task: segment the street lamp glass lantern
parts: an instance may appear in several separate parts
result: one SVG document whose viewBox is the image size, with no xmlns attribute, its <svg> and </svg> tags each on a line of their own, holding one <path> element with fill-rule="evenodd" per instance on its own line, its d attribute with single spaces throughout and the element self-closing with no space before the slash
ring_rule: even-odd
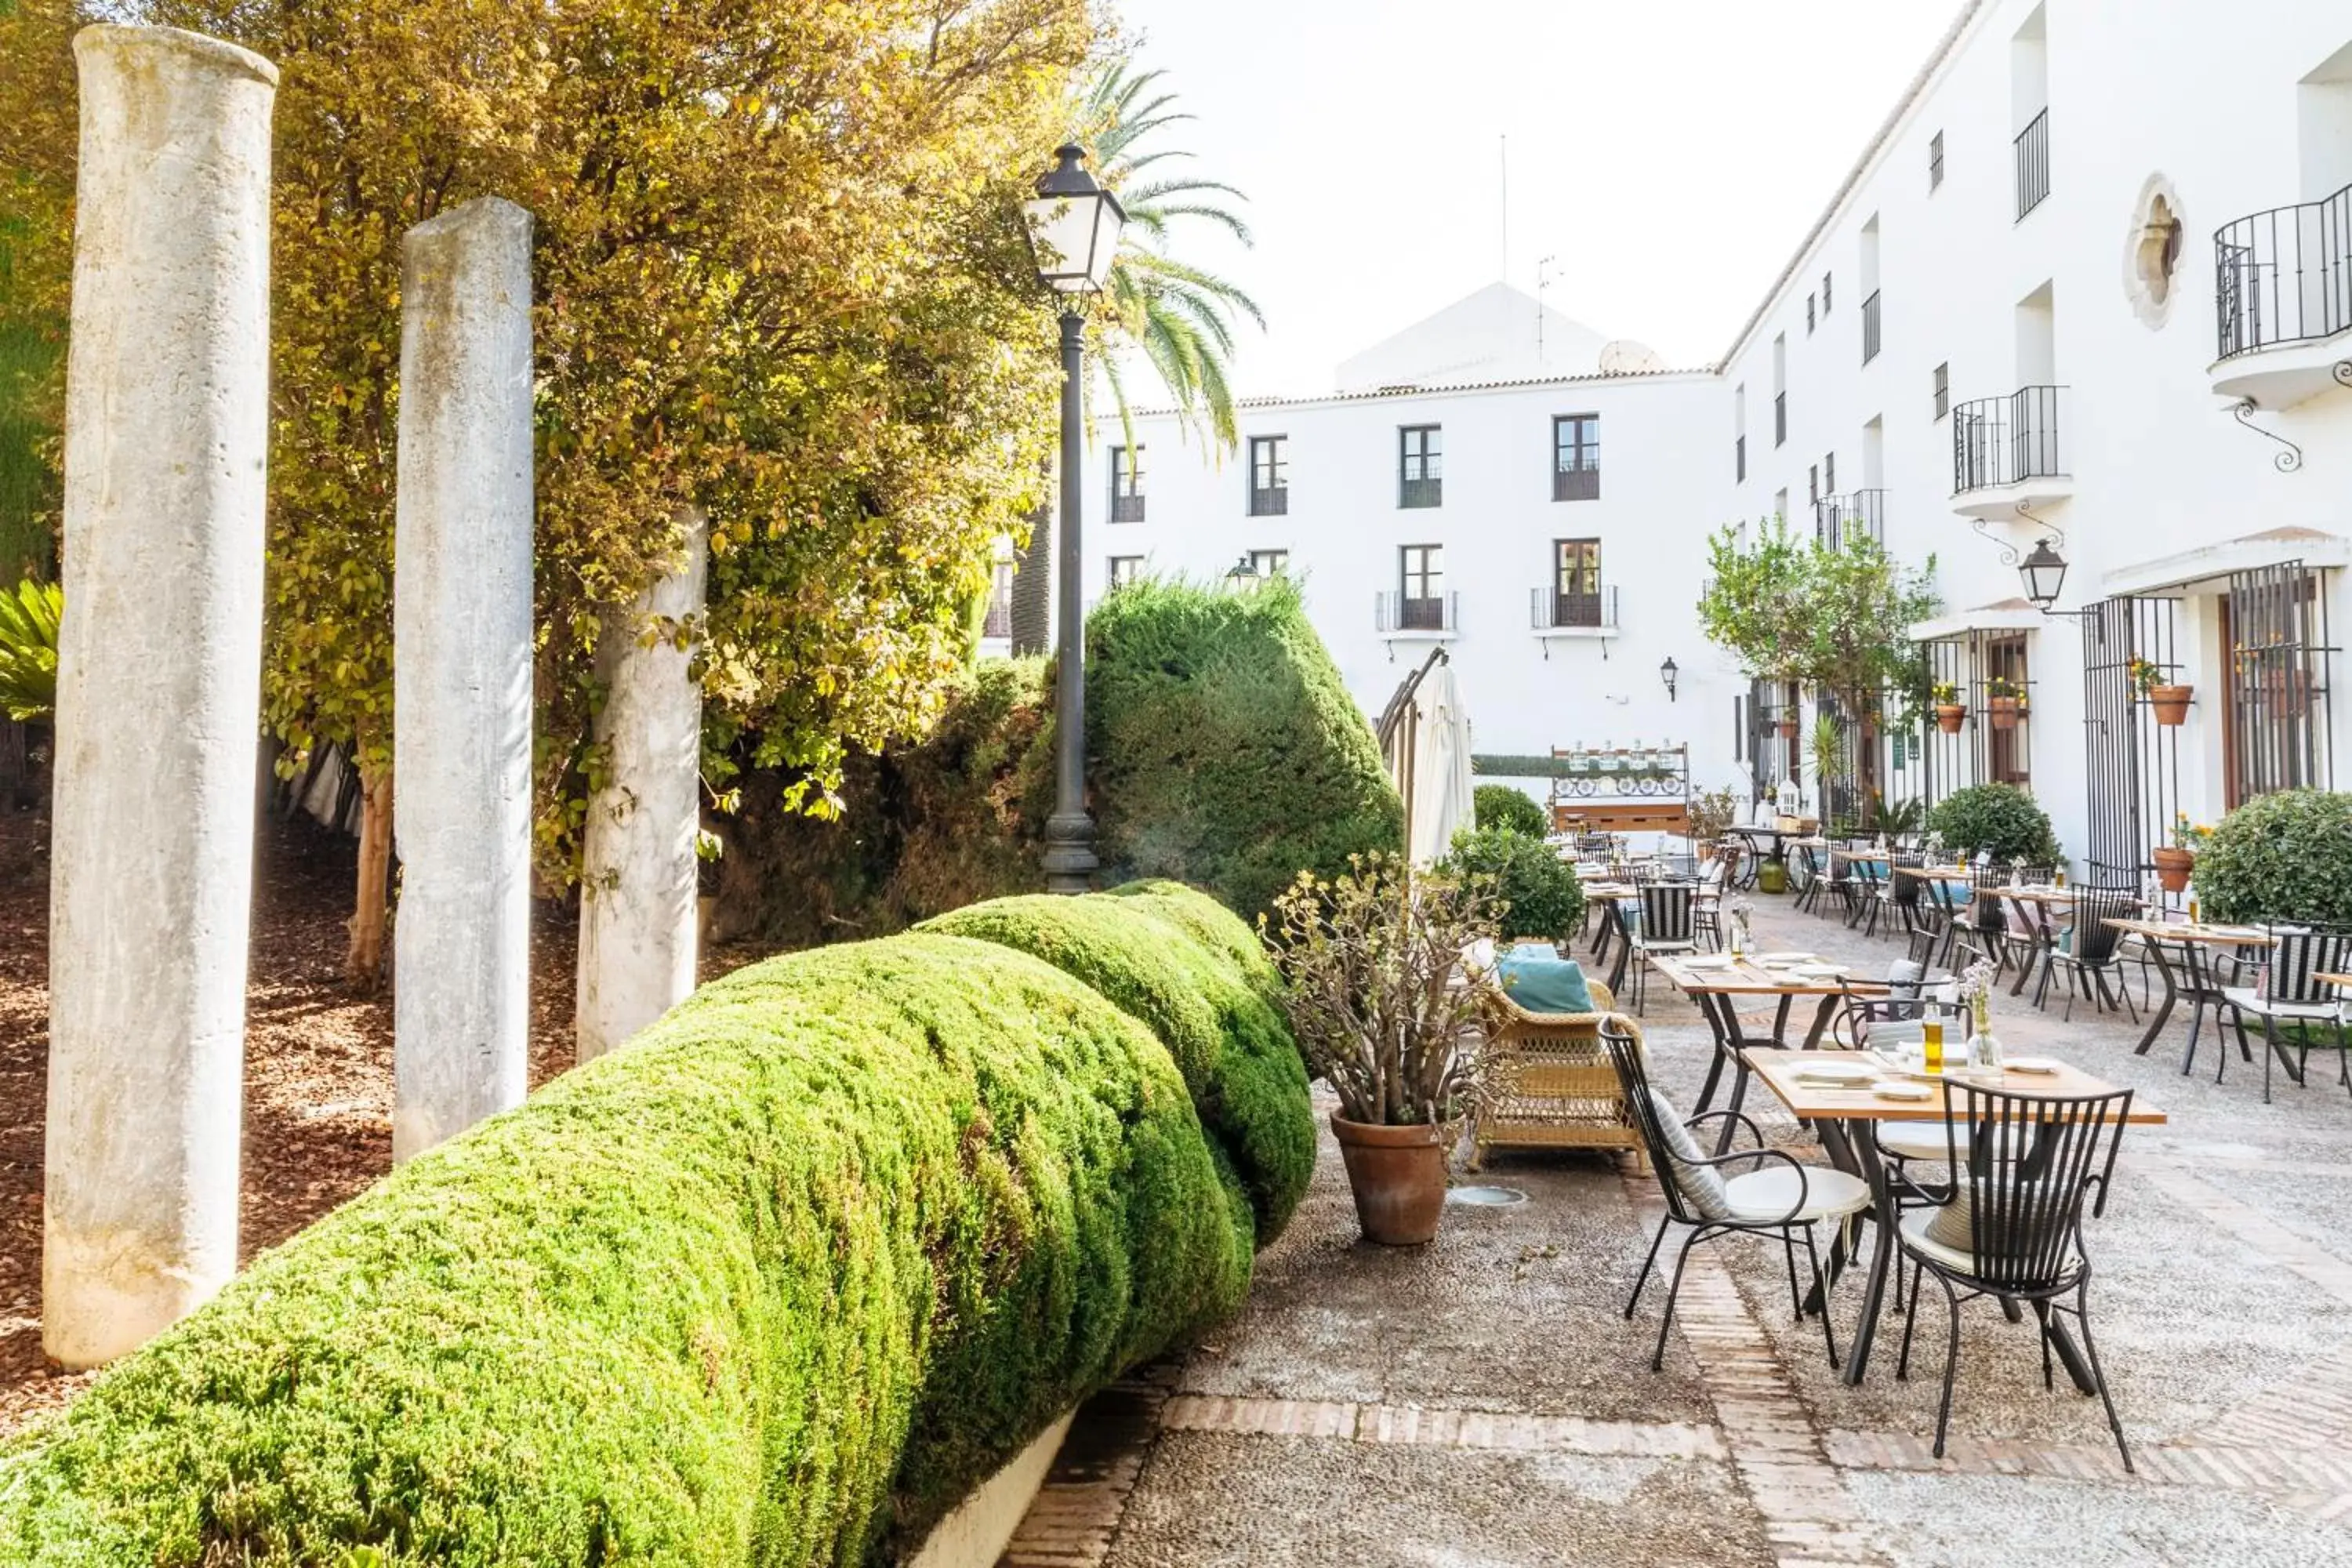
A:
<svg viewBox="0 0 2352 1568">
<path fill-rule="evenodd" d="M 2054 551 L 2052 539 L 2044 538 L 2021 564 L 2020 570 L 2028 599 L 2039 608 L 2046 610 L 2055 604 L 2060 596 L 2068 563 Z"/>
<path fill-rule="evenodd" d="M 1083 167 L 1084 151 L 1073 142 L 1057 149 L 1057 165 L 1037 183 L 1037 195 L 1023 205 L 1040 280 L 1054 291 L 1066 294 L 1099 293 L 1105 286 L 1116 258 L 1126 216 L 1118 201 Z"/>
<path fill-rule="evenodd" d="M 1660 666 L 1661 676 L 1671 700 L 1675 698 L 1679 673 L 1677 662 L 1670 655 Z"/>
<path fill-rule="evenodd" d="M 1236 563 L 1226 574 L 1227 583 L 1237 587 L 1247 587 L 1255 584 L 1259 580 L 1259 573 L 1251 556 L 1245 553 L 1238 558 Z"/>
</svg>

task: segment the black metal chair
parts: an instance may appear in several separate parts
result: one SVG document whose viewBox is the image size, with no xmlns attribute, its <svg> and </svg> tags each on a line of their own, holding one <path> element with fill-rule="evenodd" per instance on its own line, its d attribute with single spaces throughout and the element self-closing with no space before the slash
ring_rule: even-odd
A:
<svg viewBox="0 0 2352 1568">
<path fill-rule="evenodd" d="M 1633 1037 L 1604 1022 L 1600 1032 L 1664 1200 L 1665 1210 L 1623 1313 L 1630 1322 L 1668 1232 L 1676 1224 L 1689 1229 L 1680 1247 L 1652 1362 L 1653 1372 L 1660 1371 L 1685 1265 L 1695 1244 L 1723 1234 L 1777 1236 L 1783 1245 L 1793 1310 L 1801 1321 L 1806 1296 L 1798 1280 L 1794 1255 L 1800 1230 L 1807 1252 L 1831 1365 L 1839 1364 L 1828 1300 L 1832 1283 L 1822 1276 L 1811 1227 L 1821 1220 L 1837 1221 L 1868 1208 L 1871 1190 L 1860 1178 L 1832 1168 L 1805 1164 L 1784 1151 L 1764 1147 L 1760 1131 L 1750 1119 L 1737 1110 L 1713 1111 L 1684 1120 L 1649 1082 L 1640 1046 Z M 1759 1147 L 1707 1157 L 1691 1131 L 1716 1121 L 1746 1128 Z M 1759 1167 L 1726 1180 L 1723 1168 L 1745 1163 Z"/>
<path fill-rule="evenodd" d="M 1686 882 L 1653 882 L 1640 887 L 1637 918 L 1627 934 L 1627 962 L 1631 963 L 1636 1016 L 1642 1016 L 1645 1011 L 1646 974 L 1654 955 L 1696 952 L 1696 884 Z"/>
<path fill-rule="evenodd" d="M 1822 851 L 1811 844 L 1798 843 L 1790 847 L 1788 865 L 1789 882 L 1795 893 L 1794 907 L 1801 910 L 1811 911 L 1819 902 L 1825 881 L 1822 871 Z"/>
<path fill-rule="evenodd" d="M 1849 878 L 1847 885 L 1848 928 L 1864 923 L 1864 936 L 1874 936 L 1881 912 L 1886 906 L 1887 863 L 1866 851 L 1848 861 Z"/>
<path fill-rule="evenodd" d="M 1973 953 L 1990 959 L 1995 964 L 1996 979 L 2009 969 L 2009 927 L 2000 893 L 2007 884 L 2007 873 L 1987 863 L 1973 867 L 1969 874 L 1971 894 L 1962 921 L 1962 934 Z"/>
<path fill-rule="evenodd" d="M 2095 1193 L 2093 1215 L 2104 1211 L 2124 1122 L 2133 1100 L 2132 1090 L 2074 1098 L 2024 1094 L 1946 1080 L 1948 1161 L 1956 1181 L 1948 1202 L 1913 1209 L 1897 1227 L 1901 1248 L 1915 1266 L 1896 1376 L 1906 1379 L 1920 1284 L 1932 1275 L 1948 1298 L 1950 1331 L 1934 1454 L 1944 1455 L 1959 1349 L 1959 1308 L 1966 1300 L 1992 1296 L 2010 1312 L 2030 1306 L 2041 1327 L 2045 1387 L 2053 1386 L 2051 1352 L 2068 1313 L 2079 1323 L 2090 1377 L 2103 1401 L 2127 1472 L 2133 1463 L 2087 1321 L 2087 1289 L 2092 1272 L 2081 1226 L 2084 1202 Z M 1932 1201 L 1933 1194 L 1912 1184 L 1913 1192 Z"/>
<path fill-rule="evenodd" d="M 2331 1026 L 2340 1053 L 2345 1042 L 2344 1002 L 2334 986 L 2315 977 L 2321 973 L 2345 973 L 2352 952 L 2352 934 L 2326 931 L 2281 931 L 2273 939 L 2267 965 L 2256 984 L 2224 986 L 2221 994 L 2242 1040 L 2245 1018 L 2249 1014 L 2261 1019 L 2265 1045 L 2263 1098 L 2268 1104 L 2272 1097 L 2272 1067 L 2274 1059 L 2299 1084 L 2305 1084 L 2311 1031 L 2321 1025 Z M 2290 1066 L 2276 1026 L 2283 1020 L 2297 1026 L 2299 1058 Z M 2215 1082 L 2221 1082 L 2227 1058 L 2224 1047 Z"/>
<path fill-rule="evenodd" d="M 2037 1009 L 2043 1005 L 2053 975 L 2062 969 L 2068 976 L 2069 991 L 2063 1021 L 2070 1022 L 2073 1000 L 2087 992 L 2102 1011 L 2111 1010 L 2118 998 L 2135 1023 L 2138 1019 L 2121 973 L 2123 934 L 2109 922 L 2134 916 L 2140 905 L 2128 889 L 2079 888 L 2074 892 L 2072 924 L 2043 950 L 2041 977 L 2034 1001 Z M 2115 995 L 2111 999 L 2108 989 L 2109 975 L 2115 979 Z"/>
</svg>

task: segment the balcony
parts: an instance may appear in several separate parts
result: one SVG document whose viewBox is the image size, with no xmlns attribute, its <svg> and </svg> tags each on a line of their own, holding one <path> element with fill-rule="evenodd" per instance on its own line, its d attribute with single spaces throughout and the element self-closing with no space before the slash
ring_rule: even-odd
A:
<svg viewBox="0 0 2352 1568">
<path fill-rule="evenodd" d="M 1287 512 L 1287 489 L 1286 485 L 1265 489 L 1253 489 L 1249 494 L 1248 515 L 1252 517 L 1286 516 Z"/>
<path fill-rule="evenodd" d="M 1597 465 L 1584 468 L 1556 468 L 1554 478 L 1553 497 L 1554 501 L 1571 501 L 1597 500 L 1600 496 L 1600 471 Z"/>
<path fill-rule="evenodd" d="M 2009 395 L 1957 404 L 1951 413 L 1954 457 L 1954 510 L 1964 516 L 1988 519 L 2012 516 L 2019 509 L 2053 503 L 2072 497 L 2074 485 L 2061 437 L 2067 388 L 2033 384 Z"/>
<path fill-rule="evenodd" d="M 1409 597 L 1398 590 L 1376 595 L 1375 617 L 1377 634 L 1389 637 L 1448 638 L 1458 634 L 1458 594 L 1443 591 L 1433 595 Z"/>
<path fill-rule="evenodd" d="M 1120 494 L 1113 496 L 1110 505 L 1110 521 L 1114 523 L 1139 523 L 1146 521 L 1146 498 L 1140 494 Z"/>
<path fill-rule="evenodd" d="M 1443 478 L 1433 477 L 1424 479 L 1405 478 L 1401 480 L 1399 507 L 1405 509 L 1439 508 L 1443 501 Z"/>
<path fill-rule="evenodd" d="M 1554 583 L 1530 590 L 1530 615 L 1532 634 L 1547 642 L 1553 637 L 1609 638 L 1619 634 L 1618 588 L 1607 584 L 1591 593 L 1562 593 Z"/>
<path fill-rule="evenodd" d="M 2210 370 L 2214 393 L 2236 402 L 2250 398 L 2263 407 L 2286 407 L 2336 384 L 2352 384 L 2352 186 L 2322 200 L 2245 216 L 2220 229 L 2216 236 L 2217 359 Z"/>
<path fill-rule="evenodd" d="M 1864 300 L 1862 310 L 1862 363 L 1866 365 L 1878 356 L 1882 348 L 1881 293 L 1874 289 Z"/>
<path fill-rule="evenodd" d="M 2017 217 L 2020 221 L 2049 196 L 2051 186 L 2048 110 L 2046 107 L 2014 138 L 2016 177 Z"/>
<path fill-rule="evenodd" d="M 1843 549 L 1847 540 L 1864 536 L 1883 545 L 1885 542 L 1884 521 L 1885 489 L 1864 489 L 1844 494 L 1823 497 L 1815 506 L 1816 539 L 1823 547 L 1833 551 Z"/>
</svg>

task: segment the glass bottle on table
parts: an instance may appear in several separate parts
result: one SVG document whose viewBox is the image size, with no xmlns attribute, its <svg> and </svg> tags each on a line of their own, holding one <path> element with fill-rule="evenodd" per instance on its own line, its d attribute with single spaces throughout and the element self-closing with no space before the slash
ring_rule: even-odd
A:
<svg viewBox="0 0 2352 1568">
<path fill-rule="evenodd" d="M 1942 1073 L 1944 1047 L 1943 1038 L 1944 1026 L 1942 1020 L 1931 1018 L 1922 1022 L 1922 1068 L 1927 1075 L 1938 1075 Z"/>
</svg>

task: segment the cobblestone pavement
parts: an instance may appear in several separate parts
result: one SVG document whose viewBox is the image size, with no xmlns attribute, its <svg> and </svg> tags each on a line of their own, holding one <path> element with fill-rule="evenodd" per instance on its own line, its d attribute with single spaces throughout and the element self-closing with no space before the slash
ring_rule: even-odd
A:
<svg viewBox="0 0 2352 1568">
<path fill-rule="evenodd" d="M 2113 1202 L 2090 1229 L 2093 1321 L 2139 1473 L 2125 1475 L 2095 1398 L 2042 1389 L 2038 1338 L 1981 1300 L 1966 1309 L 1948 1457 L 1930 1454 L 1948 1319 L 1924 1296 L 1911 1379 L 1895 1377 L 1902 1320 L 1890 1312 L 1864 1384 L 1847 1388 L 1828 1367 L 1817 1321 L 1794 1319 L 1779 1249 L 1732 1240 L 1694 1253 L 1661 1373 L 1647 1366 L 1663 1293 L 1654 1285 L 1631 1324 L 1621 1309 L 1661 1206 L 1654 1182 L 1590 1155 L 1496 1156 L 1480 1180 L 1522 1189 L 1531 1201 L 1509 1209 L 1452 1208 L 1433 1247 L 1392 1252 L 1359 1242 L 1343 1173 L 1328 1136 L 1312 1192 L 1287 1232 L 1261 1256 L 1250 1306 L 1211 1342 L 1111 1391 L 1086 1415 L 1005 1559 L 1014 1568 L 1205 1568 L 1209 1565 L 1782 1564 L 2007 1565 L 2055 1550 L 2071 1567 L 2352 1563 L 2352 1108 L 2333 1052 L 2315 1053 L 2307 1088 L 2279 1079 L 2273 1105 L 2262 1103 L 2261 1064 L 2201 1042 L 2194 1076 L 2181 1076 L 2185 1016 L 2143 1058 L 2137 1025 L 2077 1005 L 2072 1024 L 2003 996 L 1995 1024 L 2010 1051 L 2058 1054 L 2167 1110 L 2169 1124 L 2126 1134 Z M 1712 1051 L 1696 1008 L 1662 984 L 1651 985 L 1646 1029 L 1656 1072 L 1688 1103 Z M 1882 972 L 1899 946 L 1759 897 L 1759 947 L 1814 950 Z M 1772 1141 L 1814 1159 L 1819 1146 L 1759 1087 L 1748 1102 Z M 1850 1342 L 1861 1290 L 1850 1274 L 1832 1300 L 1841 1346 Z"/>
</svg>

